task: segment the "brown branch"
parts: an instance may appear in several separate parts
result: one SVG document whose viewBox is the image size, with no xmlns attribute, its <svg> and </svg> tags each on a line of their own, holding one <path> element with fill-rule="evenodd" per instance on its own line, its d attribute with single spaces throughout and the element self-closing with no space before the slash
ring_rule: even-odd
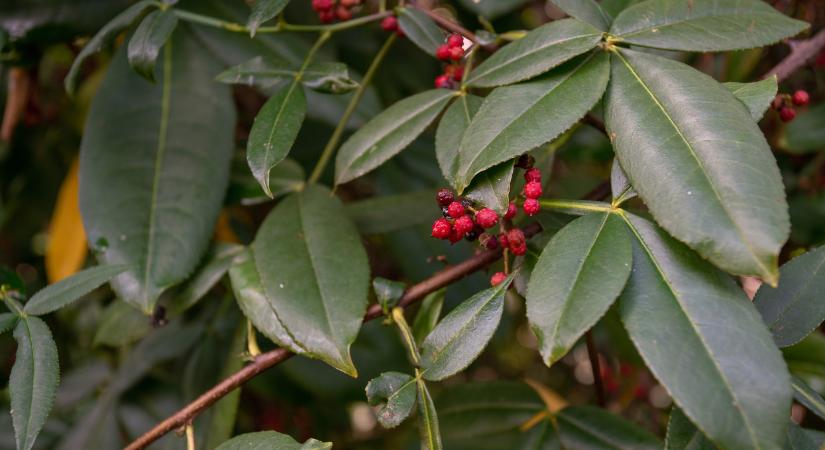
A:
<svg viewBox="0 0 825 450">
<path fill-rule="evenodd" d="M 767 78 L 775 74 L 779 82 L 784 81 L 818 55 L 825 45 L 825 28 L 815 35 L 807 40 L 790 42 L 791 52 L 788 56 L 764 75 L 763 78 Z"/>
</svg>

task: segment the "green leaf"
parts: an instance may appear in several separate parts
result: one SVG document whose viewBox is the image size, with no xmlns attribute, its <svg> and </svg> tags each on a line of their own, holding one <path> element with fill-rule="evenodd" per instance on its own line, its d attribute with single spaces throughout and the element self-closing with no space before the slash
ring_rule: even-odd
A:
<svg viewBox="0 0 825 450">
<path fill-rule="evenodd" d="M 451 186 L 455 186 L 459 159 L 459 147 L 462 139 L 469 125 L 483 103 L 483 98 L 470 94 L 466 94 L 459 97 L 446 111 L 439 122 L 435 138 L 435 148 L 437 160 L 442 173 Z"/>
<path fill-rule="evenodd" d="M 611 172 L 610 179 L 613 204 L 619 205 L 624 202 L 638 195 L 630 184 L 626 174 L 621 167 L 617 159 L 614 159 L 611 168 Z"/>
<path fill-rule="evenodd" d="M 500 164 L 482 172 L 476 176 L 464 192 L 464 197 L 482 207 L 486 207 L 494 210 L 501 215 L 506 213 L 510 200 L 510 188 L 513 177 L 514 161 L 512 160 Z"/>
<path fill-rule="evenodd" d="M 757 292 L 753 301 L 774 336 L 774 340 L 779 347 L 787 347 L 801 341 L 825 320 L 825 302 L 822 295 L 825 290 L 825 245 L 795 258 L 782 266 L 780 270 L 780 284 L 775 288 L 763 284 Z"/>
<path fill-rule="evenodd" d="M 130 38 L 127 54 L 129 65 L 139 74 L 151 82 L 155 83 L 155 65 L 161 49 L 165 44 L 178 24 L 178 17 L 171 8 L 161 11 L 153 11 L 144 18 Z"/>
<path fill-rule="evenodd" d="M 115 276 L 121 274 L 131 266 L 122 264 L 120 265 L 103 265 L 84 270 L 47 287 L 37 292 L 25 305 L 24 310 L 27 314 L 36 315 L 41 315 L 49 313 L 65 306 L 83 296 L 107 282 Z"/>
<path fill-rule="evenodd" d="M 809 410 L 821 418 L 825 420 L 825 399 L 799 377 L 792 375 L 791 379 L 791 383 L 793 390 L 793 395 L 795 399 Z"/>
<path fill-rule="evenodd" d="M 715 450 L 716 448 L 693 424 L 677 406 L 674 406 L 671 411 L 667 429 L 667 433 L 665 445 L 665 450 Z"/>
<path fill-rule="evenodd" d="M 461 5 L 475 14 L 491 20 L 511 11 L 527 2 L 527 0 L 459 0 Z"/>
<path fill-rule="evenodd" d="M 88 42 L 83 48 L 75 59 L 64 81 L 64 87 L 66 91 L 70 96 L 74 94 L 78 76 L 83 64 L 90 56 L 99 51 L 110 41 L 124 29 L 128 26 L 147 9 L 153 6 L 152 2 L 148 0 L 141 0 L 126 9 L 115 17 L 100 29 Z"/>
<path fill-rule="evenodd" d="M 610 15 L 605 12 L 600 5 L 593 0 L 550 0 L 569 16 L 589 24 L 602 31 L 607 31 L 612 21 Z"/>
<path fill-rule="evenodd" d="M 102 264 L 132 264 L 133 268 L 113 279 L 112 284 L 117 296 L 150 315 L 158 297 L 165 290 L 181 282 L 194 270 L 208 246 L 227 186 L 235 125 L 234 106 L 228 87 L 212 83 L 212 75 L 217 69 L 216 63 L 204 57 L 199 45 L 181 27 L 164 49 L 161 79 L 157 85 L 147 83 L 129 69 L 125 56 L 125 48 L 121 48 L 111 64 L 92 104 L 85 126 L 80 157 L 80 207 L 88 239 Z"/>
<path fill-rule="evenodd" d="M 382 374 L 377 378 L 370 380 L 366 387 L 366 393 L 369 404 L 377 407 L 376 415 L 379 422 L 384 428 L 395 428 L 411 414 L 416 403 L 417 392 L 415 379 L 409 375 L 397 372 L 387 372 Z"/>
<path fill-rule="evenodd" d="M 576 343 L 580 337 L 602 317 L 620 294 L 630 274 L 632 259 L 630 237 L 621 219 L 612 213 L 589 214 L 573 221 L 556 234 L 544 249 L 532 272 L 526 298 L 527 314 L 532 329 L 538 338 L 540 352 L 545 363 L 549 366 L 566 354 Z"/>
<path fill-rule="evenodd" d="M 258 87 L 262 89 L 268 89 L 280 83 L 294 80 L 300 71 L 300 64 L 292 63 L 273 57 L 256 56 L 250 60 L 229 68 L 217 75 L 215 80 L 226 84 L 240 84 Z M 340 94 L 350 92 L 358 87 L 358 83 L 350 77 L 348 68 L 345 64 L 336 62 L 313 62 L 308 65 L 301 74 L 300 80 L 303 85 L 318 92 Z"/>
<path fill-rule="evenodd" d="M 563 409 L 557 416 L 559 435 L 563 447 L 573 449 L 603 449 L 607 448 L 621 450 L 647 450 L 662 449 L 662 442 L 648 431 L 635 425 L 630 422 L 603 409 L 590 406 L 576 406 Z"/>
<path fill-rule="evenodd" d="M 336 158 L 335 184 L 341 184 L 359 177 L 376 168 L 401 151 L 415 139 L 441 112 L 456 92 L 446 89 L 435 89 L 409 97 L 396 103 L 372 119 L 351 136 L 341 147 Z"/>
<path fill-rule="evenodd" d="M 252 126 L 247 144 L 247 161 L 252 172 L 266 194 L 270 197 L 274 197 L 269 183 L 270 171 L 287 156 L 297 136 L 305 117 L 306 111 L 306 100 L 303 90 L 296 82 L 292 82 L 268 99 L 258 113 Z"/>
<path fill-rule="evenodd" d="M 422 302 L 420 307 L 415 317 L 412 327 L 412 331 L 416 344 L 420 345 L 429 333 L 434 329 L 438 322 L 445 298 L 446 288 L 443 288 L 426 296 Z"/>
<path fill-rule="evenodd" d="M 527 83 L 495 89 L 486 99 L 461 140 L 455 186 L 458 191 L 465 189 L 476 174 L 488 168 L 524 153 L 555 138 L 574 124 L 591 109 L 603 94 L 608 81 L 609 73 L 608 54 L 596 53 L 589 57 L 575 60 L 539 80 Z"/>
<path fill-rule="evenodd" d="M 673 236 L 686 243 L 719 267 L 734 274 L 759 276 L 775 285 L 778 276 L 777 255 L 789 232 L 789 223 L 783 185 L 774 159 L 762 133 L 742 104 L 726 89 L 711 78 L 679 62 L 653 55 L 621 49 L 613 55 L 611 80 L 606 99 L 606 125 L 622 168 L 658 222 Z"/>
<path fill-rule="evenodd" d="M 314 439 L 309 439 L 303 444 L 296 441 L 289 436 L 273 431 L 264 431 L 258 432 L 248 433 L 237 436 L 230 440 L 225 442 L 216 448 L 216 450 L 271 450 L 275 449 L 280 450 L 326 450 L 331 449 L 333 444 L 318 441 Z"/>
<path fill-rule="evenodd" d="M 247 28 L 249 29 L 250 37 L 254 37 L 259 26 L 263 23 L 275 17 L 281 13 L 290 0 L 256 0 L 252 5 L 252 10 L 247 23 Z"/>
<path fill-rule="evenodd" d="M 791 396 L 789 376 L 785 365 L 756 309 L 730 277 L 715 269 L 689 249 L 646 220 L 627 214 L 625 219 L 636 238 L 633 242 L 633 271 L 620 300 L 621 316 L 630 337 L 653 374 L 666 388 L 676 403 L 705 434 L 719 446 L 732 449 L 776 448 L 782 445 Z"/>
<path fill-rule="evenodd" d="M 787 432 L 787 438 L 786 445 L 782 448 L 785 450 L 804 450 L 821 449 L 821 443 L 817 442 L 816 437 L 807 430 L 802 429 L 799 425 L 791 421 L 789 424 Z"/>
<path fill-rule="evenodd" d="M 191 307 L 207 294 L 224 276 L 230 268 L 235 257 L 244 250 L 244 246 L 230 243 L 217 243 L 209 252 L 203 264 L 188 282 L 180 293 L 175 296 L 168 308 L 170 312 L 181 313 Z"/>
<path fill-rule="evenodd" d="M 813 333 L 797 344 L 782 349 L 783 355 L 791 372 L 803 376 L 809 376 L 825 378 L 825 342 L 825 335 L 818 333 Z"/>
<path fill-rule="evenodd" d="M 386 279 L 379 277 L 375 277 L 372 282 L 373 289 L 376 295 L 377 300 L 384 310 L 387 311 L 396 306 L 398 302 L 403 295 L 406 288 L 406 284 L 401 282 Z"/>
<path fill-rule="evenodd" d="M 766 2 L 759 0 L 649 0 L 634 5 L 626 9 L 615 18 L 609 33 L 619 38 L 620 42 L 647 47 L 698 52 L 738 50 L 766 46 L 795 35 L 809 27 L 807 23 L 792 19 L 780 13 Z"/>
<path fill-rule="evenodd" d="M 752 117 L 755 121 L 760 121 L 770 106 L 776 95 L 778 90 L 777 77 L 773 76 L 760 81 L 749 83 L 737 83 L 733 82 L 723 83 L 723 86 L 727 89 L 748 108 Z"/>
<path fill-rule="evenodd" d="M 14 337 L 18 345 L 14 364 L 9 379 L 9 389 L 11 400 L 11 412 L 15 434 L 17 450 L 28 450 L 32 448 L 38 435 L 46 421 L 53 404 L 59 379 L 58 355 L 56 346 L 48 327 L 40 318 L 29 316 L 19 321 L 14 331 Z"/>
<path fill-rule="evenodd" d="M 368 234 L 382 234 L 432 222 L 432 217 L 420 212 L 432 208 L 434 199 L 433 190 L 429 190 L 393 195 L 383 195 L 345 204 L 346 212 L 350 219 L 354 222 L 361 233 Z M 385 214 L 389 209 L 393 209 L 393 214 Z"/>
<path fill-rule="evenodd" d="M 784 131 L 780 138 L 780 146 L 794 154 L 803 154 L 815 152 L 825 149 L 825 103 L 821 103 L 811 107 L 806 111 L 802 111 L 792 122 L 785 126 Z"/>
<path fill-rule="evenodd" d="M 438 416 L 432 398 L 424 380 L 420 378 L 415 378 L 417 389 L 418 419 L 419 434 L 421 439 L 421 450 L 442 450 L 442 444 Z"/>
<path fill-rule="evenodd" d="M 261 319 L 279 321 L 295 342 L 311 355 L 352 376 L 358 376 L 348 351 L 358 332 L 366 308 L 370 272 L 366 254 L 354 225 L 347 219 L 342 203 L 326 189 L 316 185 L 308 185 L 303 192 L 286 197 L 268 216 L 259 229 L 252 246 L 255 263 L 265 295 L 272 312 Z"/>
<path fill-rule="evenodd" d="M 104 309 L 98 322 L 96 331 L 93 340 L 93 345 L 98 345 L 102 344 L 114 347 L 118 347 L 126 345 L 139 340 L 150 332 L 152 328 L 149 318 L 141 312 L 122 301 L 115 300 Z"/>
<path fill-rule="evenodd" d="M 348 93 L 358 88 L 359 83 L 352 79 L 349 74 L 348 68 L 345 64 L 336 62 L 317 62 L 309 65 L 303 72 L 301 79 L 303 85 L 318 92 L 336 94 L 343 94 Z"/>
<path fill-rule="evenodd" d="M 424 370 L 423 377 L 428 380 L 437 381 L 448 377 L 467 367 L 484 349 L 495 331 L 501 318 L 505 293 L 515 275 L 511 274 L 507 279 L 498 285 L 480 292 L 463 302 L 444 317 L 441 321 L 424 340 L 421 346 L 421 366 Z"/>
<path fill-rule="evenodd" d="M 3 333 L 11 329 L 15 326 L 19 317 L 16 313 L 2 313 L 0 316 L 0 333 Z"/>
<path fill-rule="evenodd" d="M 417 46 L 430 55 L 434 56 L 438 47 L 444 43 L 444 34 L 441 30 L 429 16 L 423 12 L 413 7 L 407 7 L 401 9 L 398 15 L 398 19 L 400 28 L 406 37 Z"/>
<path fill-rule="evenodd" d="M 257 205 L 272 200 L 266 195 L 261 186 L 250 172 L 245 155 L 234 155 L 230 178 L 230 183 L 226 197 L 225 204 Z M 305 173 L 301 165 L 294 160 L 286 158 L 270 170 L 269 186 L 275 198 L 302 189 L 305 183 Z"/>
<path fill-rule="evenodd" d="M 503 47 L 473 70 L 468 76 L 467 85 L 474 87 L 491 87 L 515 83 L 540 75 L 574 57 L 594 48 L 601 39 L 602 32 L 588 24 L 574 19 L 564 19 L 551 22 L 529 32 L 525 37 Z"/>
</svg>

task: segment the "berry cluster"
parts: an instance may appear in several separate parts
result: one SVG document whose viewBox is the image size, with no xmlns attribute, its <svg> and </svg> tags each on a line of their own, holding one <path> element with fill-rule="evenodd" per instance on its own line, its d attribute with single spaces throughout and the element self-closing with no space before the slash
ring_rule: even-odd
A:
<svg viewBox="0 0 825 450">
<path fill-rule="evenodd" d="M 317 12 L 320 22 L 325 23 L 330 23 L 336 20 L 342 21 L 346 21 L 351 19 L 353 15 L 353 10 L 362 4 L 362 0 L 312 0 L 312 8 Z"/>
<path fill-rule="evenodd" d="M 796 116 L 796 111 L 793 106 L 801 107 L 807 105 L 810 101 L 810 97 L 807 91 L 801 90 L 797 90 L 793 95 L 783 94 L 778 94 L 773 101 L 771 105 L 774 110 L 778 111 L 780 118 L 783 122 L 791 122 Z"/>
<path fill-rule="evenodd" d="M 437 194 L 437 201 L 442 210 L 443 217 L 436 220 L 432 227 L 432 236 L 439 239 L 449 240 L 453 244 L 465 237 L 469 242 L 478 239 L 485 229 L 495 226 L 499 220 L 498 214 L 489 208 L 485 208 L 475 212 L 466 199 L 456 199 L 454 193 L 448 189 L 440 189 Z"/>
<path fill-rule="evenodd" d="M 395 32 L 399 36 L 403 37 L 405 33 L 401 29 L 399 25 L 398 19 L 394 16 L 388 16 L 382 20 L 381 25 L 382 29 L 389 32 Z"/>
<path fill-rule="evenodd" d="M 447 63 L 442 74 L 435 78 L 435 88 L 454 88 L 456 84 L 462 80 L 464 72 L 464 67 L 458 63 L 464 57 L 465 53 L 463 46 L 464 44 L 464 37 L 457 33 L 448 36 L 446 43 L 439 46 L 436 52 L 436 58 Z"/>
</svg>

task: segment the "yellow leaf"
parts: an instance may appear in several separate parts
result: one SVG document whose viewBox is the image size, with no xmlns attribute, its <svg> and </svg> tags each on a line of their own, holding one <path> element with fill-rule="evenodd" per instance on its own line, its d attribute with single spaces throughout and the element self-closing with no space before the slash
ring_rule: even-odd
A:
<svg viewBox="0 0 825 450">
<path fill-rule="evenodd" d="M 54 283 L 75 273 L 83 267 L 88 251 L 85 234 L 79 209 L 78 178 L 78 161 L 76 158 L 62 184 L 52 216 L 49 228 L 49 235 L 45 258 L 46 271 L 49 283 Z"/>
</svg>

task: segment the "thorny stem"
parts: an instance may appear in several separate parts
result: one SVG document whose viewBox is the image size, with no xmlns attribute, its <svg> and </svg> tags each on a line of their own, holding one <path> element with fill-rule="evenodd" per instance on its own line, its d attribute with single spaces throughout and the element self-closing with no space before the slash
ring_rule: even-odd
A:
<svg viewBox="0 0 825 450">
<path fill-rule="evenodd" d="M 390 48 L 397 38 L 396 34 L 392 33 L 376 55 L 347 106 L 332 135 L 326 145 L 308 181 L 311 184 L 316 182 L 320 179 L 340 140 L 345 130 L 350 118 L 356 109 L 366 90 L 381 63 L 384 59 Z"/>
</svg>

